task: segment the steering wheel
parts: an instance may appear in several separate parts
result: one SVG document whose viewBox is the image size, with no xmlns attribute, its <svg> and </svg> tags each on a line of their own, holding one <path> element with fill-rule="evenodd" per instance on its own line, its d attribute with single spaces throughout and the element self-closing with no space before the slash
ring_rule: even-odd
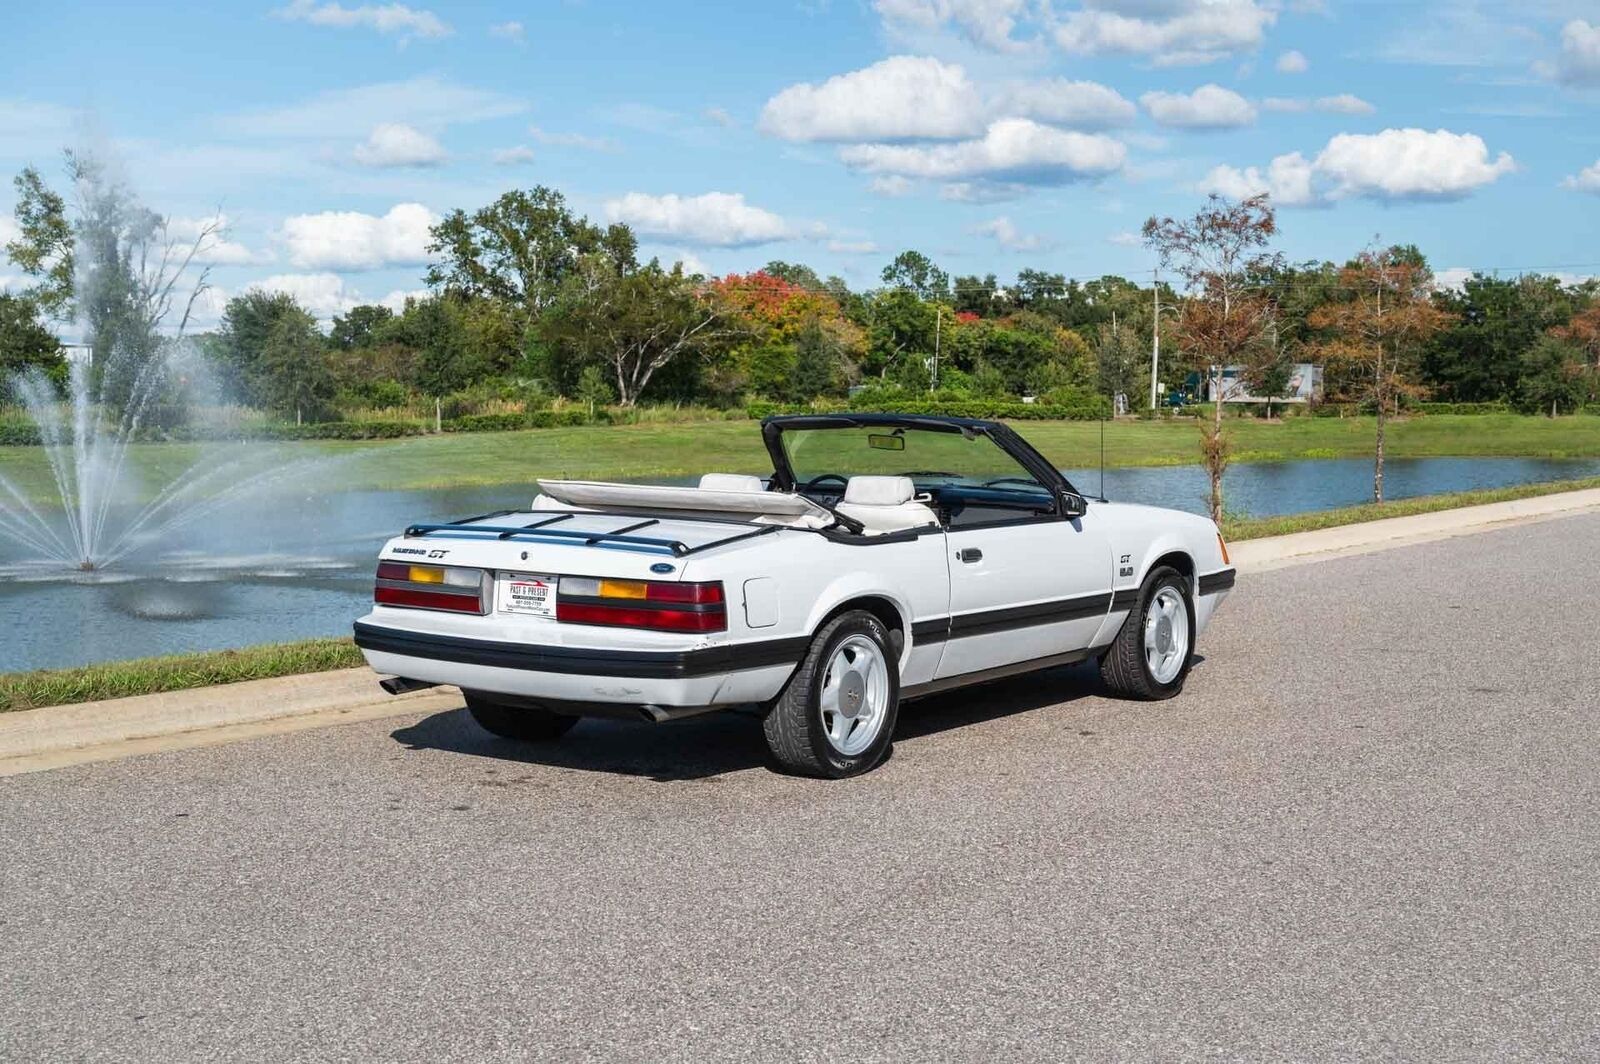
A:
<svg viewBox="0 0 1600 1064">
<path fill-rule="evenodd" d="M 817 489 L 822 482 L 832 480 L 837 481 L 842 489 L 848 486 L 848 477 L 835 473 L 825 473 L 814 477 L 807 481 L 799 490 L 805 492 Z"/>
</svg>

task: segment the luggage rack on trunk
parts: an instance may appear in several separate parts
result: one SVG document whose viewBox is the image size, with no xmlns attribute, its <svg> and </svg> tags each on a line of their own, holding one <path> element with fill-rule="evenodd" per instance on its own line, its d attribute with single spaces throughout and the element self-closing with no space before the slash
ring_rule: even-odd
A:
<svg viewBox="0 0 1600 1064">
<path fill-rule="evenodd" d="M 435 534 L 458 535 L 486 535 L 502 540 L 529 538 L 550 540 L 561 543 L 684 557 L 719 546 L 780 531 L 783 526 L 769 525 L 692 545 L 677 539 L 635 535 L 638 531 L 661 522 L 660 517 L 586 511 L 562 512 L 522 526 L 472 523 L 478 521 L 505 516 L 516 511 L 503 511 L 455 522 L 412 524 L 403 533 L 408 538 Z M 578 516 L 591 517 L 632 517 L 636 519 L 613 531 L 578 531 L 548 527 Z M 696 519 L 674 516 L 673 520 Z"/>
</svg>

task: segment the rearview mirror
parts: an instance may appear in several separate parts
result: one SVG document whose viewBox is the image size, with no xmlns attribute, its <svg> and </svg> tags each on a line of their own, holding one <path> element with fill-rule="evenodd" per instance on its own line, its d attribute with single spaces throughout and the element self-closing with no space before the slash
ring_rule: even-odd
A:
<svg viewBox="0 0 1600 1064">
<path fill-rule="evenodd" d="M 870 448 L 895 451 L 903 451 L 905 447 L 905 440 L 903 436 L 887 434 L 868 434 L 867 439 Z"/>
<path fill-rule="evenodd" d="M 1083 516 L 1087 513 L 1088 507 L 1086 499 L 1080 494 L 1063 488 L 1059 493 L 1060 508 L 1063 515 L 1071 519 L 1075 519 Z"/>
</svg>

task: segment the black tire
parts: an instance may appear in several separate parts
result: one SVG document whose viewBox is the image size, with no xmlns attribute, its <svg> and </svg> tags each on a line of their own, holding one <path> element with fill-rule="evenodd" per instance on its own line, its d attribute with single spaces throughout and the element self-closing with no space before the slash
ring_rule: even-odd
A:
<svg viewBox="0 0 1600 1064">
<path fill-rule="evenodd" d="M 864 611 L 848 611 L 826 624 L 815 636 L 805 657 L 779 696 L 770 704 L 762 726 L 772 756 L 785 769 L 799 774 L 837 779 L 868 772 L 882 761 L 891 745 L 897 719 L 899 695 L 898 659 L 885 626 L 876 616 Z M 821 705 L 821 692 L 829 663 L 842 643 L 853 636 L 862 636 L 876 644 L 888 682 L 888 697 L 878 734 L 869 747 L 853 755 L 843 754 L 829 741 Z"/>
<path fill-rule="evenodd" d="M 1134 607 L 1130 612 L 1116 638 L 1100 659 L 1102 681 L 1113 695 L 1134 700 L 1153 701 L 1170 698 L 1181 692 L 1192 662 L 1194 644 L 1195 620 L 1189 582 L 1181 573 L 1169 566 L 1155 568 L 1146 578 Z M 1160 590 L 1170 586 L 1178 591 L 1188 616 L 1186 653 L 1180 670 L 1170 682 L 1162 683 L 1150 672 L 1144 650 L 1145 623 L 1152 603 Z"/>
<path fill-rule="evenodd" d="M 499 737 L 528 742 L 547 742 L 557 739 L 571 729 L 579 718 L 556 713 L 536 705 L 510 705 L 492 700 L 491 696 L 479 692 L 463 691 L 467 709 L 479 726 Z"/>
</svg>

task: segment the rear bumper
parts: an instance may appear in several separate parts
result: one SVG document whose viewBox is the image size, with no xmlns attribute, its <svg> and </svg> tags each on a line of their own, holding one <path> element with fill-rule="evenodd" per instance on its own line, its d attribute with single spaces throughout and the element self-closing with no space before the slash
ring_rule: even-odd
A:
<svg viewBox="0 0 1600 1064">
<path fill-rule="evenodd" d="M 679 707 L 702 707 L 764 701 L 776 695 L 806 650 L 805 637 L 695 648 L 680 651 L 585 648 L 507 642 L 403 630 L 362 621 L 355 624 L 354 636 L 369 664 L 378 672 L 487 692 L 570 703 L 601 703 Z"/>
</svg>

